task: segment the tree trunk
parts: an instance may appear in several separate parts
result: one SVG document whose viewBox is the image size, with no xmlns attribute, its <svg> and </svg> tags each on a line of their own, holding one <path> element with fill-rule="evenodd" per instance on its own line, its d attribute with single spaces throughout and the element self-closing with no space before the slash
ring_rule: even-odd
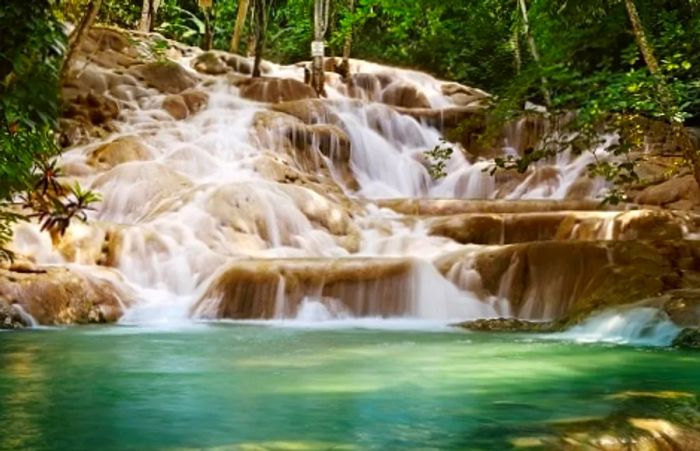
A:
<svg viewBox="0 0 700 451">
<path fill-rule="evenodd" d="M 82 43 L 87 35 L 97 16 L 103 0 L 91 0 L 87 6 L 86 11 L 77 26 L 68 38 L 68 49 L 60 71 L 60 78 L 63 79 L 68 75 L 72 62 Z"/>
<path fill-rule="evenodd" d="M 314 7 L 314 41 L 319 42 L 323 42 L 325 34 L 328 28 L 330 4 L 330 0 L 315 0 Z M 318 95 L 320 96 L 325 94 L 324 83 L 324 66 L 323 64 L 324 58 L 322 54 L 313 55 L 311 74 L 311 85 Z"/>
<path fill-rule="evenodd" d="M 633 30 L 635 41 L 649 71 L 656 81 L 660 103 L 664 114 L 671 122 L 674 138 L 681 148 L 686 162 L 691 166 L 696 182 L 700 188 L 700 154 L 696 148 L 689 133 L 677 114 L 678 108 L 669 90 L 652 47 L 648 40 L 637 9 L 633 0 L 625 0 L 625 5 Z"/>
<path fill-rule="evenodd" d="M 230 47 L 230 53 L 238 53 L 242 34 L 249 6 L 249 0 L 240 0 L 238 11 L 233 33 L 231 40 Z"/>
<path fill-rule="evenodd" d="M 343 50 L 343 57 L 341 65 L 338 69 L 338 73 L 345 79 L 348 84 L 352 84 L 352 79 L 350 76 L 350 65 L 349 60 L 351 52 L 352 45 L 353 31 L 352 25 L 350 25 L 350 28 L 347 32 L 345 39 Z M 350 14 L 354 14 L 354 0 L 349 0 L 349 8 Z"/>
<path fill-rule="evenodd" d="M 512 39 L 512 43 L 514 56 L 515 69 L 517 74 L 520 74 L 522 67 L 522 61 L 520 41 L 520 35 L 516 26 L 514 28 Z"/>
<path fill-rule="evenodd" d="M 210 15 L 208 9 L 204 9 L 204 14 L 205 32 L 202 38 L 202 42 L 201 46 L 203 50 L 207 51 L 211 50 L 212 46 L 213 36 Z"/>
<path fill-rule="evenodd" d="M 523 30 L 527 40 L 533 59 L 537 65 L 541 67 L 541 58 L 534 39 L 530 31 L 528 13 L 525 0 L 518 0 L 523 18 Z M 551 96 L 548 87 L 548 83 L 546 77 L 542 76 L 541 79 L 541 88 L 546 106 L 551 107 L 552 103 Z"/>
<path fill-rule="evenodd" d="M 155 18 L 160 4 L 160 0 L 143 0 L 142 5 L 141 19 L 140 20 L 138 30 L 144 32 L 148 32 L 152 31 L 155 23 Z"/>
<path fill-rule="evenodd" d="M 257 34 L 255 26 L 257 17 L 255 13 L 257 5 L 257 0 L 252 0 L 249 10 L 250 19 L 249 20 L 250 26 L 250 30 L 248 34 L 248 37 L 246 53 L 248 57 L 254 56 L 256 51 L 257 43 Z"/>
<path fill-rule="evenodd" d="M 252 77 L 260 77 L 261 75 L 260 65 L 261 63 L 265 45 L 267 22 L 267 9 L 266 0 L 254 0 L 255 4 L 255 32 L 256 36 L 255 55 Z"/>
<path fill-rule="evenodd" d="M 142 7 L 141 18 L 139 24 L 139 28 L 138 26 L 139 31 L 146 32 L 150 31 L 151 19 L 150 21 L 151 13 L 151 0 L 143 0 Z"/>
</svg>

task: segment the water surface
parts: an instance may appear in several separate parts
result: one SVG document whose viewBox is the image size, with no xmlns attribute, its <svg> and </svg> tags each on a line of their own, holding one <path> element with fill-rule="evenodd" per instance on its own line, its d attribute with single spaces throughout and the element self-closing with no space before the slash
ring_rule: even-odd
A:
<svg viewBox="0 0 700 451">
<path fill-rule="evenodd" d="M 468 332 L 346 329 L 313 329 L 231 324 L 206 324 L 170 331 L 129 327 L 89 327 L 0 333 L 0 449 L 141 449 L 509 449 L 521 438 L 551 434 L 555 425 L 583 418 L 605 418 L 625 408 L 625 414 L 634 415 L 637 407 L 625 402 L 621 393 L 670 391 L 700 395 L 700 354 L 657 348 L 567 343 L 524 336 L 486 335 Z"/>
</svg>

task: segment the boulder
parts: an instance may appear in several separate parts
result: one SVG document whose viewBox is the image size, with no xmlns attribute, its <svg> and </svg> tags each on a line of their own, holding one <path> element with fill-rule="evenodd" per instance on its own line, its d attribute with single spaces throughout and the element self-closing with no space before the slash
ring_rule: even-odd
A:
<svg viewBox="0 0 700 451">
<path fill-rule="evenodd" d="M 110 169 L 118 165 L 132 161 L 147 160 L 151 158 L 151 152 L 137 137 L 129 136 L 125 136 L 117 139 L 101 146 L 90 152 L 87 158 L 87 164 L 93 167 L 103 169 Z"/>
<path fill-rule="evenodd" d="M 391 84 L 384 89 L 382 93 L 382 102 L 394 106 L 412 109 L 427 109 L 431 107 L 431 105 L 427 97 L 416 86 L 403 82 L 398 82 L 398 81 Z"/>
<path fill-rule="evenodd" d="M 170 114 L 174 119 L 178 120 L 182 120 L 188 117 L 189 113 L 188 107 L 184 99 L 181 95 L 172 94 L 165 97 L 162 104 L 162 108 Z"/>
<path fill-rule="evenodd" d="M 191 116 L 206 108 L 209 100 L 209 97 L 207 93 L 199 90 L 190 89 L 183 92 L 181 95 Z"/>
<path fill-rule="evenodd" d="M 249 78 L 243 81 L 239 84 L 240 94 L 243 98 L 266 103 L 275 103 L 306 99 L 317 98 L 315 91 L 309 86 L 299 81 L 292 79 L 286 79 L 262 77 L 260 78 Z"/>
<path fill-rule="evenodd" d="M 29 272 L 19 272 L 0 268 L 0 297 L 10 304 L 17 304 L 40 324 L 45 325 L 80 324 L 114 322 L 120 317 L 125 307 L 130 303 L 131 295 L 115 279 L 113 275 L 105 276 L 96 276 L 61 267 L 49 267 Z"/>
<path fill-rule="evenodd" d="M 167 94 L 178 94 L 186 90 L 194 87 L 197 83 L 197 78 L 178 64 L 169 60 L 152 62 L 148 63 L 131 68 L 130 73 L 143 81 L 148 86 Z"/>
<path fill-rule="evenodd" d="M 219 55 L 218 52 L 208 51 L 197 56 L 192 62 L 192 67 L 199 72 L 210 75 L 220 75 L 226 73 L 229 69 L 229 68 Z"/>
</svg>

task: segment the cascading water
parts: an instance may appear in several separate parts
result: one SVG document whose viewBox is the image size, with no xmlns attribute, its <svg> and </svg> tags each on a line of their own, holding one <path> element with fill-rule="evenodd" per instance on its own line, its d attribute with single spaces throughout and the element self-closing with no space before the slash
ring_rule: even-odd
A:
<svg viewBox="0 0 700 451">
<path fill-rule="evenodd" d="M 575 326 L 564 332 L 550 335 L 549 337 L 586 343 L 595 342 L 606 342 L 620 344 L 630 344 L 644 346 L 670 346 L 681 329 L 671 321 L 665 313 L 657 308 L 649 307 L 637 307 L 624 310 L 614 310 L 602 312 L 587 319 L 579 325 Z"/>
<path fill-rule="evenodd" d="M 228 77 L 197 74 L 190 67 L 197 50 L 190 49 L 176 62 L 199 79 L 196 89 L 209 100 L 204 109 L 183 120 L 176 120 L 162 108 L 168 96 L 142 86 L 138 79 L 119 73 L 118 99 L 124 107 L 109 142 L 121 146 L 119 156 L 105 157 L 104 142 L 74 147 L 62 156 L 62 166 L 69 176 L 103 196 L 89 226 L 76 225 L 70 228 L 62 247 L 86 247 L 93 237 L 110 238 L 109 261 L 136 299 L 121 320 L 128 324 L 159 324 L 196 318 L 271 319 L 306 322 L 335 321 L 355 317 L 394 317 L 446 322 L 511 314 L 503 296 L 484 297 L 479 291 L 478 274 L 465 262 L 443 276 L 432 263 L 446 254 L 480 249 L 432 234 L 425 218 L 396 213 L 374 203 L 378 199 L 425 198 L 440 199 L 541 198 L 562 199 L 581 176 L 593 156 L 559 156 L 505 187 L 487 172 L 492 160 L 467 158 L 458 144 L 446 165 L 446 178 L 431 180 L 425 152 L 442 143 L 441 124 L 454 112 L 472 111 L 456 101 L 473 95 L 477 104 L 486 93 L 434 79 L 426 74 L 355 61 L 351 70 L 359 75 L 353 93 L 337 78 L 328 79 L 328 99 L 275 104 L 261 103 L 242 98 L 242 86 Z M 72 262 L 87 271 L 97 263 L 96 252 L 57 252 L 46 237 L 27 225 L 17 229 L 15 248 L 43 263 Z M 303 81 L 301 67 L 266 65 L 267 77 Z M 410 93 L 419 105 L 413 108 L 387 105 L 395 90 Z M 107 69 L 89 66 L 85 71 L 96 79 L 114 75 Z M 522 144 L 505 140 L 503 152 L 512 154 Z"/>
</svg>

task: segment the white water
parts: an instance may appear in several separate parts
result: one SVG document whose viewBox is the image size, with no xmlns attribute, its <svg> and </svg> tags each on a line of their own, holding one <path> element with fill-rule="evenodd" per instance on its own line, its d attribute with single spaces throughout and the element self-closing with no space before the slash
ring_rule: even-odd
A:
<svg viewBox="0 0 700 451">
<path fill-rule="evenodd" d="M 456 285 L 442 276 L 432 264 L 437 257 L 466 248 L 451 240 L 429 235 L 426 222 L 358 202 L 363 199 L 419 197 L 478 199 L 495 198 L 499 188 L 486 170 L 492 163 L 484 159 L 470 163 L 457 146 L 447 166 L 447 177 L 437 182 L 430 179 L 423 153 L 441 142 L 440 131 L 377 102 L 380 93 L 370 93 L 367 104 L 346 97 L 337 86 L 329 86 L 329 109 L 336 114 L 352 145 L 349 165 L 360 188 L 351 192 L 339 177 L 341 171 L 312 143 L 318 161 L 329 165 L 332 179 L 321 182 L 322 189 L 311 190 L 304 185 L 277 182 L 264 168 L 283 166 L 304 173 L 284 151 L 283 146 L 271 146 L 255 127 L 257 115 L 268 111 L 268 106 L 240 98 L 238 90 L 223 77 L 202 77 L 208 80 L 198 87 L 210 96 L 207 108 L 186 120 L 175 121 L 160 108 L 164 96 L 151 89 L 145 97 L 126 92 L 123 98 L 132 98 L 117 122 L 119 131 L 107 140 L 136 135 L 145 145 L 149 157 L 110 168 L 90 167 L 88 158 L 101 142 L 77 147 L 63 154 L 63 164 L 69 175 L 101 194 L 103 199 L 93 216 L 93 227 L 73 226 L 65 240 L 76 243 L 77 256 L 63 257 L 53 249 L 47 236 L 28 226 L 18 230 L 15 246 L 43 263 L 77 262 L 86 265 L 95 264 L 87 239 L 115 225 L 121 242 L 115 257 L 115 266 L 136 294 L 134 304 L 121 319 L 122 324 L 154 326 L 187 322 L 194 304 L 223 269 L 242 259 L 381 257 L 401 257 L 415 260 L 407 291 L 412 301 L 404 321 L 423 320 L 432 324 L 508 314 L 502 299 L 481 300 L 461 284 Z M 541 166 L 552 166 L 557 175 L 541 182 L 533 173 L 504 196 L 510 198 L 541 198 L 562 199 L 593 156 L 574 158 L 566 154 Z M 311 292 L 293 319 L 283 317 L 278 308 L 276 317 L 284 323 L 362 324 L 380 319 L 352 318 L 338 300 L 314 299 Z M 354 61 L 357 71 L 385 74 L 397 82 L 413 85 L 425 95 L 434 109 L 453 105 L 451 98 L 442 94 L 443 83 L 425 74 Z M 301 68 L 274 66 L 271 76 L 302 79 Z M 284 305 L 284 276 L 276 297 L 278 305 Z M 343 243 L 345 238 L 357 240 L 357 250 Z M 180 62 L 189 69 L 188 58 Z M 466 272 L 458 277 L 474 277 Z"/>
<path fill-rule="evenodd" d="M 628 344 L 644 346 L 669 346 L 681 329 L 673 323 L 663 311 L 652 307 L 637 307 L 625 310 L 613 310 L 602 312 L 587 319 L 580 324 L 564 332 L 550 335 L 549 337 L 567 340 L 571 340 L 582 343 L 603 342 L 619 344 Z"/>
</svg>

